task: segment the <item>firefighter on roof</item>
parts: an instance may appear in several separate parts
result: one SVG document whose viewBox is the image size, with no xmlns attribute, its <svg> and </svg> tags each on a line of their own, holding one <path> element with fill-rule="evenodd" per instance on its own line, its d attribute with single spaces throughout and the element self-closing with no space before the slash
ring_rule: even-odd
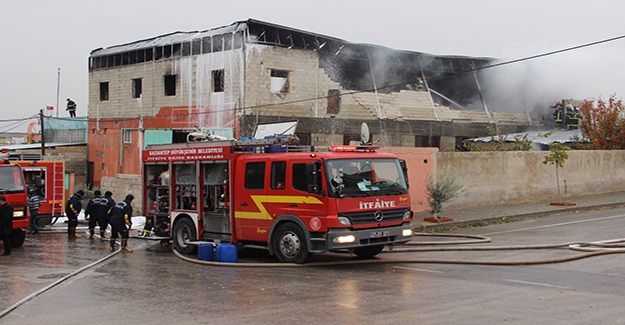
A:
<svg viewBox="0 0 625 325">
<path fill-rule="evenodd" d="M 135 196 L 128 194 L 123 201 L 119 202 L 113 207 L 111 212 L 110 223 L 112 227 L 112 232 L 110 240 L 110 250 L 111 252 L 115 250 L 115 242 L 118 235 L 121 235 L 122 246 L 121 247 L 121 251 L 130 253 L 134 250 L 127 248 L 127 243 L 129 235 L 129 231 L 132 225 L 132 221 L 131 219 L 133 210 L 131 204 L 131 203 Z"/>
</svg>

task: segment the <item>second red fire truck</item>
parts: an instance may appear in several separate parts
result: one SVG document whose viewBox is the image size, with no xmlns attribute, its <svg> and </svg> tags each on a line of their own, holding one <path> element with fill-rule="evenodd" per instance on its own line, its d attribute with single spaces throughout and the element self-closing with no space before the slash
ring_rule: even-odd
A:
<svg viewBox="0 0 625 325">
<path fill-rule="evenodd" d="M 240 247 L 266 248 L 282 262 L 305 263 L 313 254 L 331 251 L 350 251 L 361 257 L 370 258 L 381 252 L 385 245 L 401 244 L 410 241 L 413 235 L 412 220 L 406 163 L 392 154 L 376 152 L 372 146 L 335 146 L 324 152 L 309 151 L 291 152 L 290 138 L 279 138 L 268 139 L 232 140 L 149 146 L 143 153 L 144 211 L 157 236 L 171 237 L 175 249 L 182 253 L 193 253 L 198 242 L 205 241 L 235 244 Z"/>
</svg>

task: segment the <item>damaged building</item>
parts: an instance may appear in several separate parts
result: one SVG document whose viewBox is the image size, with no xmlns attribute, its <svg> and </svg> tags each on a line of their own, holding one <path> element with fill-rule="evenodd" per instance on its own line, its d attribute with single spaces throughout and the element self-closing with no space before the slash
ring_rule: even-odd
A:
<svg viewBox="0 0 625 325">
<path fill-rule="evenodd" d="M 92 50 L 89 60 L 89 140 L 88 159 L 91 173 L 88 183 L 98 185 L 106 178 L 140 174 L 142 151 L 146 145 L 185 142 L 187 136 L 196 126 L 217 135 L 237 138 L 250 137 L 258 125 L 271 122 L 298 120 L 296 132 L 303 144 L 321 147 L 333 144 L 346 144 L 359 140 L 361 122 L 368 123 L 372 141 L 381 146 L 410 147 L 437 147 L 444 151 L 457 150 L 464 139 L 488 135 L 487 125 L 495 125 L 504 132 L 522 132 L 534 123 L 526 114 L 497 112 L 497 108 L 469 110 L 463 108 L 482 102 L 479 86 L 480 68 L 490 65 L 493 59 L 458 56 L 440 56 L 410 51 L 396 50 L 374 45 L 353 43 L 335 38 L 250 19 L 205 31 L 177 32 L 131 43 Z"/>
</svg>

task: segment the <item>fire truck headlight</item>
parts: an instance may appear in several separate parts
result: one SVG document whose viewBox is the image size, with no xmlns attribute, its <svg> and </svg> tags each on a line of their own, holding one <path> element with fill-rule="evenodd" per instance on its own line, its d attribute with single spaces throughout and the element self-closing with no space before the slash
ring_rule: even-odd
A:
<svg viewBox="0 0 625 325">
<path fill-rule="evenodd" d="M 349 219 L 350 218 L 344 217 L 338 217 L 338 220 L 341 225 L 349 225 L 347 226 L 351 225 L 351 223 Z"/>
<path fill-rule="evenodd" d="M 410 211 L 406 211 L 403 215 L 402 220 L 407 220 L 411 218 L 412 214 L 412 212 Z"/>
<path fill-rule="evenodd" d="M 13 217 L 23 217 L 24 215 L 24 211 L 22 210 L 18 210 L 13 212 Z"/>
<path fill-rule="evenodd" d="M 355 240 L 356 239 L 354 235 L 345 235 L 347 236 L 342 236 L 334 237 L 333 240 L 334 243 L 353 243 Z"/>
<path fill-rule="evenodd" d="M 413 230 L 411 229 L 403 229 L 402 232 L 402 236 L 407 237 L 412 236 L 413 234 Z"/>
</svg>

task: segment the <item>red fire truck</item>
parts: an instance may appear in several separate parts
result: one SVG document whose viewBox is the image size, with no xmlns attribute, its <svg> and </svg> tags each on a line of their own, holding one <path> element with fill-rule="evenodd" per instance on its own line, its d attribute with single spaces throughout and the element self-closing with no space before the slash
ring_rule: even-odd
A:
<svg viewBox="0 0 625 325">
<path fill-rule="evenodd" d="M 361 257 L 370 258 L 381 252 L 385 245 L 393 245 L 408 242 L 413 237 L 412 220 L 406 164 L 392 154 L 376 152 L 372 146 L 334 146 L 328 151 L 318 152 L 288 145 L 298 138 L 278 138 L 268 139 L 230 140 L 149 146 L 143 153 L 144 212 L 156 235 L 171 238 L 175 249 L 182 253 L 192 253 L 200 242 L 232 243 L 240 247 L 263 248 L 283 262 L 304 263 L 315 253 L 331 251 L 350 251 Z"/>
<path fill-rule="evenodd" d="M 21 166 L 28 191 L 32 192 L 39 197 L 41 204 L 36 222 L 41 225 L 52 224 L 63 214 L 63 205 L 65 201 L 65 163 L 63 158 L 59 156 L 44 156 L 34 153 L 23 153 L 21 154 L 11 154 L 9 158 L 12 162 Z"/>
<path fill-rule="evenodd" d="M 19 247 L 24 243 L 26 231 L 25 230 L 29 225 L 29 215 L 27 207 L 27 189 L 25 185 L 22 169 L 19 165 L 10 163 L 6 154 L 4 149 L 0 159 L 0 195 L 6 196 L 7 202 L 14 208 L 13 217 L 13 231 L 10 244 L 14 247 Z"/>
</svg>

